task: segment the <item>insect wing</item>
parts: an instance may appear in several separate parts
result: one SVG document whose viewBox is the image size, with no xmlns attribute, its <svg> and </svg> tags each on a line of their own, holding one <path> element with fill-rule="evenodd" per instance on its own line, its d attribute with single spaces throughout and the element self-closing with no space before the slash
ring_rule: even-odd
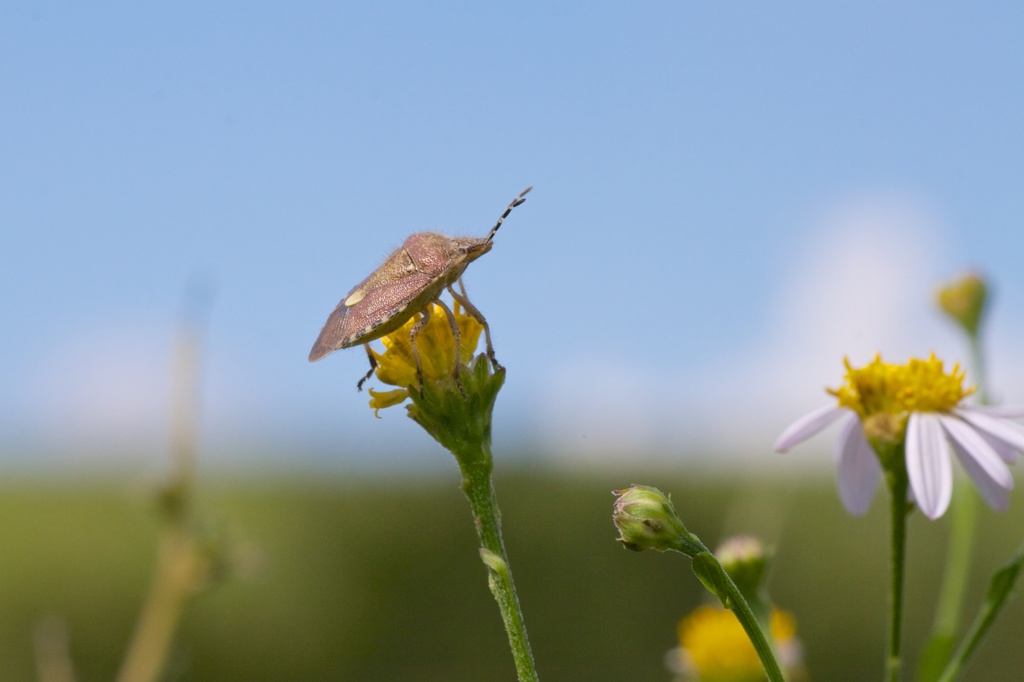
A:
<svg viewBox="0 0 1024 682">
<path fill-rule="evenodd" d="M 330 315 L 324 325 L 309 354 L 309 361 L 314 362 L 342 347 L 342 341 L 350 334 L 346 332 L 347 327 L 346 323 L 350 308 L 344 305 L 344 299 Z"/>
<path fill-rule="evenodd" d="M 416 271 L 391 282 L 370 282 L 374 278 L 369 278 L 354 289 L 339 303 L 326 322 L 309 355 L 309 362 L 316 361 L 335 350 L 374 340 L 398 328 L 419 309 L 410 305 L 417 295 L 421 295 L 435 283 L 436 278 L 426 273 Z"/>
<path fill-rule="evenodd" d="M 431 299 L 436 298 L 437 292 L 427 293 L 436 287 L 437 278 L 427 273 L 417 271 L 409 274 L 397 281 L 380 284 L 353 306 L 350 313 L 352 317 L 355 337 L 345 343 L 346 347 L 358 343 L 362 343 L 379 338 L 398 329 L 415 313 L 420 311 L 423 306 L 420 302 L 425 296 Z"/>
</svg>

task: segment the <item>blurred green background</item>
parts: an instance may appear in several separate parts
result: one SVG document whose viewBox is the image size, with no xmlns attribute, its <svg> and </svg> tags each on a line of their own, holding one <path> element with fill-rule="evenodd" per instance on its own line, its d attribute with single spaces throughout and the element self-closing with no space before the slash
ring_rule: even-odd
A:
<svg viewBox="0 0 1024 682">
<path fill-rule="evenodd" d="M 449 476 L 432 475 L 420 480 L 366 476 L 275 477 L 201 481 L 199 499 L 202 519 L 224 528 L 243 561 L 233 577 L 196 596 L 186 607 L 165 680 L 515 680 L 512 661 L 478 554 L 475 534 L 453 462 Z M 762 474 L 684 478 L 677 472 L 629 470 L 588 473 L 531 469 L 501 470 L 496 483 L 510 558 L 542 680 L 668 680 L 662 658 L 675 643 L 676 621 L 706 599 L 683 556 L 623 551 L 614 541 L 610 491 L 637 481 L 669 491 L 688 527 L 712 547 L 727 534 L 754 532 L 774 543 L 778 551 L 769 586 L 777 604 L 795 613 L 813 680 L 876 680 L 882 671 L 888 543 L 881 493 L 867 518 L 851 518 L 842 511 L 830 480 L 772 478 Z M 57 617 L 66 624 L 78 680 L 109 680 L 115 675 L 151 576 L 160 521 L 152 495 L 139 483 L 113 478 L 69 482 L 6 479 L 0 493 L 0 680 L 35 679 L 32 634 L 41 619 Z M 915 514 L 910 527 L 906 636 L 911 671 L 930 622 L 944 555 L 946 520 L 930 523 Z M 1012 603 L 967 672 L 967 680 L 1017 680 L 1024 669 L 1020 632 L 1024 609 L 1019 598 Z M 971 616 L 984 587 L 982 577 L 1007 560 L 1024 534 L 1019 504 L 1004 515 L 982 510 L 974 587 L 968 601 Z"/>
</svg>

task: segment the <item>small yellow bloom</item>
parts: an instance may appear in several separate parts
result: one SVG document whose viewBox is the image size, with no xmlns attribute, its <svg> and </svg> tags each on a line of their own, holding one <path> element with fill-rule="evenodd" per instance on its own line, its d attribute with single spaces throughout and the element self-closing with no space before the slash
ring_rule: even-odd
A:
<svg viewBox="0 0 1024 682">
<path fill-rule="evenodd" d="M 742 627 L 732 612 L 719 607 L 701 606 L 684 618 L 678 625 L 679 642 L 688 668 L 700 682 L 759 682 L 766 679 L 762 665 L 754 648 Z M 770 631 L 784 668 L 799 664 L 799 645 L 796 639 L 796 625 L 793 615 L 775 608 L 771 613 Z"/>
<path fill-rule="evenodd" d="M 381 338 L 385 348 L 384 354 L 370 348 L 377 363 L 376 376 L 383 383 L 400 387 L 394 390 L 384 391 L 370 390 L 370 407 L 376 411 L 403 403 L 409 394 L 408 389 L 418 384 L 410 334 L 412 327 L 422 319 L 422 314 L 416 314 L 401 328 Z M 439 305 L 432 304 L 431 316 L 424 328 L 417 334 L 416 341 L 424 382 L 443 382 L 450 380 L 455 362 L 455 342 L 447 315 Z M 454 313 L 460 334 L 460 364 L 466 364 L 472 359 L 483 327 L 475 318 L 464 313 L 456 300 L 454 307 Z"/>
<path fill-rule="evenodd" d="M 905 420 L 911 412 L 937 412 L 951 409 L 975 391 L 974 387 L 963 389 L 964 372 L 956 363 L 948 374 L 944 371 L 943 362 L 937 359 L 933 353 L 927 360 L 912 358 L 904 365 L 896 365 L 884 362 L 878 354 L 870 364 L 860 368 L 854 368 L 847 359 L 843 360 L 847 370 L 844 385 L 837 389 L 828 389 L 828 393 L 836 397 L 840 406 L 853 410 L 864 420 L 876 415 L 885 414 Z"/>
<path fill-rule="evenodd" d="M 976 336 L 983 315 L 985 311 L 988 289 L 986 282 L 982 277 L 973 273 L 969 273 L 939 289 L 937 296 L 938 305 L 947 315 L 963 327 L 970 336 Z"/>
</svg>

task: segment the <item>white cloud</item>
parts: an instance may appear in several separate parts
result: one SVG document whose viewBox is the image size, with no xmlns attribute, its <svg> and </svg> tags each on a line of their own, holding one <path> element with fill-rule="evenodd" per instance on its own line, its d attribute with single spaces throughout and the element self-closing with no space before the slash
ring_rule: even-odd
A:
<svg viewBox="0 0 1024 682">
<path fill-rule="evenodd" d="M 704 417 L 696 423 L 721 430 L 725 413 L 744 414 L 744 429 L 726 431 L 735 447 L 767 452 L 777 433 L 796 417 L 828 401 L 825 386 L 839 386 L 844 372 L 842 361 L 847 356 L 855 364 L 864 364 L 880 351 L 884 359 L 899 362 L 934 351 L 950 363 L 963 359 L 964 350 L 952 330 L 935 312 L 930 300 L 941 275 L 944 229 L 929 208 L 911 197 L 889 195 L 846 198 L 828 207 L 812 220 L 807 238 L 791 250 L 787 278 L 780 286 L 773 327 L 751 335 L 750 347 L 740 354 L 740 362 L 716 363 L 700 378 L 707 388 Z M 714 438 L 713 433 L 698 426 L 696 436 L 702 441 Z"/>
<path fill-rule="evenodd" d="M 544 404 L 543 447 L 565 454 L 602 460 L 616 454 L 705 453 L 710 457 L 745 455 L 775 465 L 770 448 L 776 436 L 792 420 L 829 400 L 824 388 L 841 383 L 844 356 L 856 363 L 868 362 L 877 351 L 892 362 L 935 351 L 949 362 L 962 359 L 963 348 L 952 329 L 936 315 L 929 300 L 941 275 L 944 229 L 926 205 L 907 196 L 855 196 L 834 203 L 811 219 L 806 238 L 790 250 L 785 279 L 777 284 L 778 296 L 770 328 L 751 330 L 746 345 L 727 357 L 713 356 L 680 368 L 676 382 L 653 381 L 657 368 L 621 365 L 602 357 L 579 362 L 554 376 Z M 785 463 L 799 465 L 809 455 L 821 461 L 820 452 L 810 447 L 811 454 L 789 453 Z M 665 395 L 655 395 L 650 387 L 664 386 Z M 685 392 L 668 393 L 671 386 L 686 386 Z"/>
<path fill-rule="evenodd" d="M 25 422 L 17 427 L 27 432 L 25 439 L 39 449 L 49 449 L 75 457 L 116 458 L 152 454 L 154 448 L 166 449 L 170 379 L 170 346 L 168 333 L 136 326 L 116 325 L 108 327 L 82 331 L 64 340 L 26 370 Z"/>
</svg>

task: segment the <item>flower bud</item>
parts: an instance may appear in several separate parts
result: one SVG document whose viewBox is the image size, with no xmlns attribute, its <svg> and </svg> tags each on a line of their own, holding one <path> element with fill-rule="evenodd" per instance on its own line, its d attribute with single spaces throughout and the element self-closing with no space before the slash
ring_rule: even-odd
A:
<svg viewBox="0 0 1024 682">
<path fill-rule="evenodd" d="M 676 513 L 668 496 L 654 488 L 635 484 L 628 489 L 613 491 L 618 497 L 613 505 L 613 520 L 620 534 L 618 540 L 627 549 L 640 552 L 651 548 L 660 551 L 675 550 L 692 557 L 702 550 L 703 546 L 697 538 L 688 532 Z"/>
<path fill-rule="evenodd" d="M 973 273 L 969 273 L 950 283 L 940 288 L 937 295 L 937 301 L 940 308 L 956 322 L 971 336 L 976 336 L 985 307 L 987 296 L 987 285 L 982 277 Z"/>
</svg>

